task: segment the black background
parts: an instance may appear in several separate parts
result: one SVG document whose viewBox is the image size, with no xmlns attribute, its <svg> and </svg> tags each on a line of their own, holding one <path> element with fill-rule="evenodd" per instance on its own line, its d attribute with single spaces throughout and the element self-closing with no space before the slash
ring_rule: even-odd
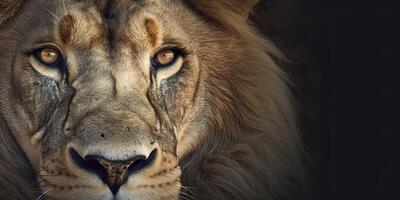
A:
<svg viewBox="0 0 400 200">
<path fill-rule="evenodd" d="M 398 60 L 398 44 L 400 33 L 396 27 L 400 24 L 399 19 L 395 14 L 399 7 L 384 1 L 357 1 L 351 2 L 331 1 L 323 4 L 323 8 L 326 12 L 327 23 L 322 26 L 324 35 L 322 36 L 326 42 L 321 48 L 326 51 L 321 60 L 321 81 L 321 129 L 319 162 L 320 172 L 318 176 L 320 187 L 317 199 L 400 199 L 399 166 L 396 162 L 400 156 L 399 146 L 400 132 L 397 101 L 398 87 L 399 83 L 397 74 Z"/>
<path fill-rule="evenodd" d="M 286 66 L 296 83 L 293 90 L 298 101 L 301 124 L 307 146 L 313 161 L 311 169 L 311 181 L 312 199 L 321 200 L 400 200 L 400 167 L 399 163 L 400 151 L 400 114 L 399 105 L 400 77 L 398 73 L 400 55 L 399 46 L 400 28 L 399 3 L 385 1 L 301 0 L 283 0 L 279 1 L 265 0 L 257 7 L 253 19 L 262 31 L 276 43 L 293 62 Z"/>
<path fill-rule="evenodd" d="M 321 23 L 323 42 L 320 47 L 323 52 L 321 59 L 321 106 L 320 147 L 313 150 L 320 151 L 318 162 L 320 170 L 318 177 L 319 182 L 318 199 L 333 199 L 337 200 L 346 199 L 400 199 L 400 179 L 399 175 L 400 165 L 396 162 L 400 156 L 400 126 L 398 105 L 399 80 L 396 68 L 399 67 L 398 45 L 400 33 L 396 26 L 400 25 L 398 16 L 394 16 L 400 7 L 391 2 L 381 1 L 327 1 L 321 5 L 325 15 L 326 23 Z"/>
</svg>

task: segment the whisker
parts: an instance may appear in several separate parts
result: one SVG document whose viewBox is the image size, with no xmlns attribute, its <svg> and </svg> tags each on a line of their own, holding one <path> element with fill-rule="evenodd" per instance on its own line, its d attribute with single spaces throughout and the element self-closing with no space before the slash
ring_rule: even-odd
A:
<svg viewBox="0 0 400 200">
<path fill-rule="evenodd" d="M 185 198 L 179 195 L 178 194 L 178 199 L 181 200 L 181 199 L 186 200 Z"/>
<path fill-rule="evenodd" d="M 181 192 L 181 194 L 185 195 L 191 199 L 193 199 L 193 196 L 190 194 L 185 192 Z"/>
<path fill-rule="evenodd" d="M 188 200 L 190 200 L 192 198 L 183 196 L 180 194 L 178 196 L 179 199 Z"/>
<path fill-rule="evenodd" d="M 46 8 L 46 11 L 50 13 L 57 21 L 60 21 L 59 17 L 58 17 L 52 12 Z"/>
<path fill-rule="evenodd" d="M 197 188 L 193 187 L 181 185 L 182 188 L 187 189 L 195 189 Z"/>
<path fill-rule="evenodd" d="M 47 190 L 42 193 L 36 200 L 43 200 L 45 197 L 46 193 L 50 192 L 52 189 L 53 188 L 51 188 Z"/>
<path fill-rule="evenodd" d="M 194 199 L 192 195 L 191 194 L 193 194 L 193 192 L 188 189 L 183 189 L 185 190 L 180 190 L 179 195 L 181 197 L 185 199 L 192 199 L 192 200 Z M 192 193 L 190 194 L 188 193 Z"/>
<path fill-rule="evenodd" d="M 181 193 L 186 195 L 190 195 L 188 192 L 190 192 L 190 191 L 181 191 Z M 192 193 L 192 192 L 191 193 Z"/>
<path fill-rule="evenodd" d="M 65 0 L 62 0 L 64 11 L 65 15 L 67 15 L 67 11 L 65 3 Z"/>
<path fill-rule="evenodd" d="M 197 188 L 193 187 L 192 187 L 181 185 L 180 195 L 178 196 L 184 197 L 181 195 L 185 195 L 186 200 L 187 199 L 191 199 L 192 200 L 194 199 L 193 194 L 194 194 L 193 191 L 190 190 L 194 190 Z"/>
</svg>

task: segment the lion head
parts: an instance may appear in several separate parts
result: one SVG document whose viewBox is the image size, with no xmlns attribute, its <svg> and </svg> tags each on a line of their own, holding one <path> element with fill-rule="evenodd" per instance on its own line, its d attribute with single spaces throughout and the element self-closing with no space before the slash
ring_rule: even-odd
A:
<svg viewBox="0 0 400 200">
<path fill-rule="evenodd" d="M 284 58 L 272 44 L 254 31 L 248 23 L 248 16 L 256 0 L 232 1 L 188 0 L 111 0 L 89 1 L 68 0 L 46 1 L 7 0 L 0 2 L 0 154 L 2 163 L 0 167 L 0 199 L 102 199 L 106 200 L 145 199 L 280 199 L 297 197 L 303 175 L 301 142 L 298 133 L 286 75 L 273 60 Z"/>
</svg>

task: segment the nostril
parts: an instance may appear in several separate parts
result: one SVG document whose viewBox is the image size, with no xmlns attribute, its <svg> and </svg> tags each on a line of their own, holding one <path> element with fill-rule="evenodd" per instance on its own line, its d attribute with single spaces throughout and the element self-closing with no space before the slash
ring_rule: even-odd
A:
<svg viewBox="0 0 400 200">
<path fill-rule="evenodd" d="M 115 195 L 118 191 L 120 186 L 125 183 L 128 177 L 133 174 L 145 168 L 151 164 L 155 159 L 157 155 L 157 149 L 153 150 L 148 157 L 142 155 L 138 155 L 126 160 L 120 161 L 114 161 L 108 160 L 100 156 L 91 155 L 85 156 L 83 159 L 74 149 L 70 149 L 71 158 L 79 167 L 91 173 L 93 173 L 100 177 L 100 179 L 110 187 L 111 190 Z"/>
<path fill-rule="evenodd" d="M 92 173 L 93 173 L 99 176 L 101 180 L 106 181 L 108 176 L 102 165 L 94 159 L 91 159 L 83 158 L 78 154 L 76 150 L 72 149 L 70 149 L 70 153 L 71 157 L 75 164 L 79 166 L 80 168 Z"/>
<path fill-rule="evenodd" d="M 127 168 L 127 175 L 129 176 L 145 168 L 149 165 L 155 160 L 157 153 L 157 149 L 154 149 L 149 155 L 147 158 L 145 156 L 139 157 Z"/>
</svg>

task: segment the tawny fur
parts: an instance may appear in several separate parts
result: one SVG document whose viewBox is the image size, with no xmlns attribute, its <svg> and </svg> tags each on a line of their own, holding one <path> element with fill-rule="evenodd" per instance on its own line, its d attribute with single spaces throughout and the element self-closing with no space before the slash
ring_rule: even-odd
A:
<svg viewBox="0 0 400 200">
<path fill-rule="evenodd" d="M 214 100 L 210 103 L 212 108 L 207 114 L 209 123 L 206 128 L 207 134 L 190 156 L 183 169 L 183 175 L 189 187 L 188 193 L 199 199 L 298 199 L 304 191 L 303 182 L 305 177 L 303 165 L 304 153 L 296 121 L 296 115 L 289 89 L 289 79 L 284 71 L 276 64 L 272 58 L 286 60 L 280 52 L 272 43 L 264 38 L 248 25 L 247 17 L 236 10 L 217 5 L 199 8 L 205 13 L 220 22 L 234 33 L 241 43 L 229 50 L 233 64 L 228 65 L 232 69 L 221 71 L 209 71 L 211 92 Z M 190 189 L 192 185 L 195 189 Z"/>
<path fill-rule="evenodd" d="M 248 21 L 248 9 L 241 10 L 233 7 L 233 3 L 221 4 L 216 1 L 192 1 L 193 6 L 197 8 L 202 13 L 212 18 L 219 26 L 227 29 L 236 43 L 230 50 L 229 55 L 225 55 L 225 68 L 214 68 L 208 67 L 207 76 L 207 91 L 212 97 L 205 103 L 209 108 L 203 116 L 204 124 L 199 128 L 205 132 L 190 152 L 185 155 L 181 161 L 183 191 L 189 199 L 209 200 L 226 199 L 238 200 L 269 199 L 296 199 L 300 197 L 303 189 L 302 185 L 305 177 L 303 164 L 304 158 L 304 152 L 296 121 L 296 115 L 289 89 L 289 80 L 286 74 L 273 60 L 285 58 L 274 45 L 249 26 Z M 37 197 L 37 187 L 33 175 L 32 168 L 10 133 L 0 115 L 0 159 L 4 163 L 0 165 L 0 185 L 8 185 L 7 189 L 15 193 L 15 199 L 31 199 Z M 0 24 L 9 18 L 19 5 L 0 4 L 0 9 L 7 8 L 0 14 Z M 225 43 L 221 42 L 214 50 L 213 54 L 226 53 Z M 6 187 L 0 187 L 0 194 L 9 192 L 2 191 Z M 0 108 L 3 113 L 8 108 Z"/>
</svg>

